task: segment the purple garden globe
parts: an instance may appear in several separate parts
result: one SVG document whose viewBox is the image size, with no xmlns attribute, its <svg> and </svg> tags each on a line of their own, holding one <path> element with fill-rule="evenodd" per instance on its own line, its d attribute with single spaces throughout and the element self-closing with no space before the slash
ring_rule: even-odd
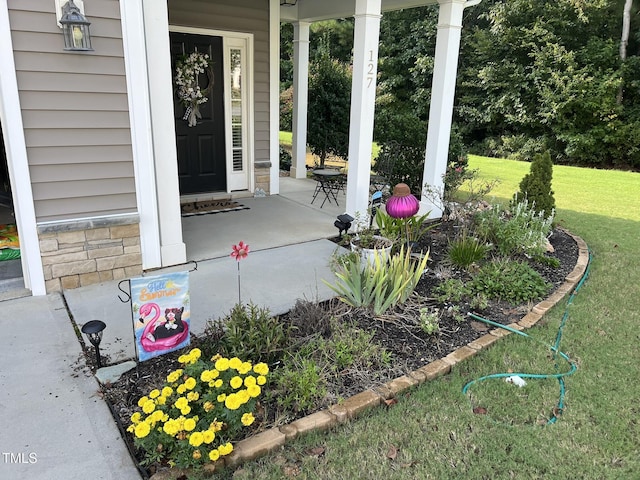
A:
<svg viewBox="0 0 640 480">
<path fill-rule="evenodd" d="M 417 198 L 411 194 L 410 188 L 404 183 L 399 183 L 394 187 L 392 195 L 386 203 L 386 210 L 387 214 L 394 218 L 404 219 L 415 215 L 419 210 L 420 204 Z"/>
</svg>

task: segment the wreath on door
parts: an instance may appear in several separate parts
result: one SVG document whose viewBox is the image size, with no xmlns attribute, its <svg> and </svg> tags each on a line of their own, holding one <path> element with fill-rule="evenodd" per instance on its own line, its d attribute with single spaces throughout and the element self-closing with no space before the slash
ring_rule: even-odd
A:
<svg viewBox="0 0 640 480">
<path fill-rule="evenodd" d="M 188 127 L 196 126 L 198 118 L 202 118 L 199 108 L 200 105 L 208 101 L 208 96 L 213 86 L 213 73 L 211 67 L 211 62 L 208 55 L 196 51 L 188 55 L 183 56 L 177 61 L 176 66 L 175 82 L 177 87 L 177 95 L 186 110 L 183 119 L 188 121 Z M 208 84 L 206 88 L 202 88 L 199 83 L 199 75 L 206 73 L 208 78 Z"/>
</svg>

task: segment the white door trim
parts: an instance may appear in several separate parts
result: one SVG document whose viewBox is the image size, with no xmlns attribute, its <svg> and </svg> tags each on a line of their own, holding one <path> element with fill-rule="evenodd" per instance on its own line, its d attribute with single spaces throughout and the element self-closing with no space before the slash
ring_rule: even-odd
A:
<svg viewBox="0 0 640 480">
<path fill-rule="evenodd" d="M 253 193 L 255 187 L 254 174 L 254 153 L 255 149 L 254 134 L 254 87 L 253 74 L 254 36 L 250 33 L 234 32 L 210 29 L 169 25 L 169 31 L 174 32 L 198 35 L 222 37 L 223 41 L 223 53 L 224 63 L 223 68 L 225 119 L 225 138 L 226 178 L 227 192 L 230 193 L 235 190 L 246 189 Z M 230 58 L 230 52 L 231 48 L 242 48 L 246 54 L 243 67 L 246 99 L 243 103 L 243 116 L 246 120 L 243 130 L 244 154 L 246 181 L 239 189 L 240 182 L 233 175 L 232 129 L 231 120 L 231 96 L 230 87 L 231 83 Z"/>
<path fill-rule="evenodd" d="M 20 237 L 21 258 L 25 287 L 31 290 L 33 295 L 46 295 L 46 287 L 41 257 L 27 153 L 13 50 L 8 10 L 7 0 L 0 0 L 0 120 L 2 127 L 13 199 L 16 222 Z"/>
</svg>

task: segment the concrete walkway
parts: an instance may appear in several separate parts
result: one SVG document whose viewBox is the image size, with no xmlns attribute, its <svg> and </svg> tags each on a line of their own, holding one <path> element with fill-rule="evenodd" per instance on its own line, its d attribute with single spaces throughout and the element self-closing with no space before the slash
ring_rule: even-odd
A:
<svg viewBox="0 0 640 480">
<path fill-rule="evenodd" d="M 69 480 L 86 478 L 124 480 L 141 478 L 106 404 L 99 395 L 99 384 L 87 367 L 75 329 L 93 318 L 106 322 L 101 351 L 112 365 L 134 357 L 132 317 L 129 304 L 119 301 L 118 282 L 109 282 L 40 297 L 28 297 L 1 301 L 0 376 L 0 479 Z M 251 209 L 231 213 L 184 219 L 183 231 L 189 259 L 198 260 L 198 269 L 190 274 L 190 291 L 192 332 L 201 333 L 208 319 L 223 317 L 238 300 L 237 264 L 229 255 L 232 245 L 244 240 L 253 250 L 241 264 L 241 299 L 269 309 L 274 314 L 285 312 L 300 298 L 322 300 L 332 297 L 332 292 L 321 280 L 333 278 L 328 266 L 336 245 L 325 239 L 338 233 L 333 224 L 335 216 L 343 211 L 344 205 L 310 205 L 311 196 L 315 183 L 307 180 L 282 179 L 280 196 L 241 200 Z M 172 270 L 189 270 L 190 264 Z"/>
<path fill-rule="evenodd" d="M 124 480 L 141 478 L 130 456 L 106 404 L 98 394 L 98 383 L 86 366 L 80 346 L 61 295 L 52 294 L 47 296 L 23 298 L 1 302 L 2 311 L 0 348 L 0 478 L 9 480 L 28 479 L 103 479 Z"/>
</svg>

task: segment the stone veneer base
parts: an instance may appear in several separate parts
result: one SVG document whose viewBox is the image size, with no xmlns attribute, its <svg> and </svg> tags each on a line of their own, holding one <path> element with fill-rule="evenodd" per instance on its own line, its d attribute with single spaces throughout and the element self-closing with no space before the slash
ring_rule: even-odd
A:
<svg viewBox="0 0 640 480">
<path fill-rule="evenodd" d="M 213 464 L 205 466 L 205 470 L 213 471 L 224 466 L 236 466 L 255 459 L 278 449 L 298 436 L 314 431 L 323 431 L 356 418 L 364 412 L 385 403 L 385 401 L 411 388 L 449 373 L 452 367 L 491 345 L 500 338 L 511 334 L 508 330 L 496 329 L 460 348 L 443 358 L 430 363 L 414 371 L 355 395 L 338 404 L 304 417 L 286 425 L 269 429 L 237 443 L 233 453 Z M 523 330 L 532 327 L 540 321 L 544 314 L 574 289 L 585 273 L 589 259 L 589 252 L 586 244 L 581 238 L 567 232 L 576 242 L 579 249 L 578 260 L 573 270 L 566 278 L 564 283 L 553 292 L 549 298 L 540 302 L 518 322 L 509 325 L 512 329 Z M 150 480 L 174 480 L 185 472 L 177 469 L 158 472 L 152 476 Z"/>
</svg>

